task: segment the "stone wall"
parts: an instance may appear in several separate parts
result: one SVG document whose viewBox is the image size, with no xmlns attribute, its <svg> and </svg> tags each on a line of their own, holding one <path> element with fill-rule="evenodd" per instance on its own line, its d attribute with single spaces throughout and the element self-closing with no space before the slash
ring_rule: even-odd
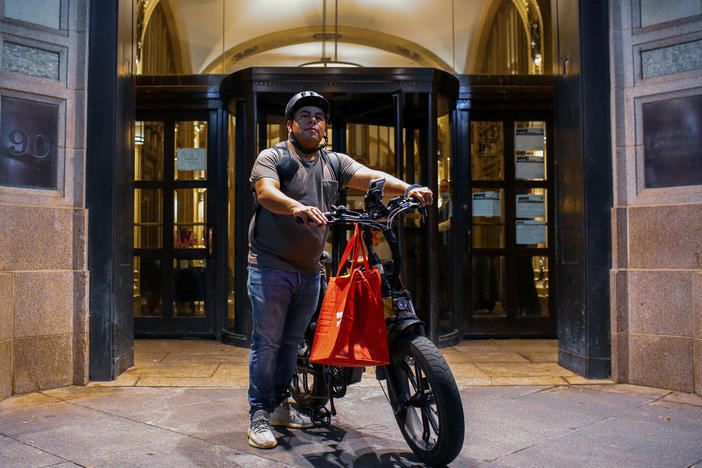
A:
<svg viewBox="0 0 702 468">
<path fill-rule="evenodd" d="M 88 275 L 86 267 L 87 214 L 84 197 L 85 137 L 88 3 L 84 0 L 5 0 L 0 6 L 0 100 L 2 108 L 0 158 L 0 343 L 0 400 L 12 394 L 73 384 L 86 384 L 88 377 Z"/>
<path fill-rule="evenodd" d="M 615 201 L 612 213 L 613 264 L 611 278 L 612 375 L 616 381 L 702 393 L 702 221 L 702 73 L 702 4 L 681 0 L 615 0 L 610 2 L 610 49 L 612 90 L 611 99 L 612 142 Z"/>
</svg>

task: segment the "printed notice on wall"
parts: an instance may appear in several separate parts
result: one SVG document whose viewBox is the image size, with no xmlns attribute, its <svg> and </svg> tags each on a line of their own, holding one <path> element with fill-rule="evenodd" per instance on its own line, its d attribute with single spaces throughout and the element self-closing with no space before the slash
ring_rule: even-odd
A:
<svg viewBox="0 0 702 468">
<path fill-rule="evenodd" d="M 543 151 L 545 147 L 544 128 L 519 128 L 515 127 L 515 142 L 514 140 L 515 151 Z"/>
<path fill-rule="evenodd" d="M 526 194 L 521 194 L 516 196 L 516 218 L 545 218 L 545 199 L 544 195 Z"/>
<path fill-rule="evenodd" d="M 515 155 L 515 177 L 518 179 L 544 179 L 545 174 L 544 167 L 544 158 L 539 156 Z"/>
<path fill-rule="evenodd" d="M 528 220 L 516 220 L 516 244 L 538 244 L 546 242 L 546 225 L 544 221 Z"/>
<path fill-rule="evenodd" d="M 488 216 L 492 217 L 497 216 L 501 216 L 501 196 L 500 192 L 474 192 L 472 202 L 472 216 Z"/>
<path fill-rule="evenodd" d="M 206 170 L 206 148 L 177 148 L 176 155 L 177 153 L 177 169 L 180 171 L 199 171 Z"/>
</svg>

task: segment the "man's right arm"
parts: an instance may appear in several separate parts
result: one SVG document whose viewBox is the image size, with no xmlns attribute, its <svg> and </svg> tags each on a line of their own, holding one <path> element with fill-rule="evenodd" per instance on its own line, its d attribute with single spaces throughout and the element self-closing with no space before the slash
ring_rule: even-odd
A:
<svg viewBox="0 0 702 468">
<path fill-rule="evenodd" d="M 284 215 L 291 215 L 300 218 L 308 227 L 311 221 L 319 225 L 327 224 L 327 220 L 322 213 L 317 207 L 305 205 L 285 195 L 280 189 L 279 182 L 275 179 L 267 177 L 262 177 L 255 181 L 254 186 L 257 196 L 258 203 L 272 213 Z"/>
</svg>

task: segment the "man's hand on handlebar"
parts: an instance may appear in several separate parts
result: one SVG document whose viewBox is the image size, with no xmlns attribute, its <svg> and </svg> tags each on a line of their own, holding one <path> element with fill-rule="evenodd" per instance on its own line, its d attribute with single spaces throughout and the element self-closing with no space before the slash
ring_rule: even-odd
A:
<svg viewBox="0 0 702 468">
<path fill-rule="evenodd" d="M 315 224 L 319 227 L 327 224 L 327 218 L 323 214 L 321 210 L 316 207 L 312 206 L 301 205 L 292 209 L 292 215 L 297 218 L 302 222 L 309 228 L 313 222 Z"/>
<path fill-rule="evenodd" d="M 407 194 L 407 198 L 413 198 L 417 199 L 422 206 L 427 206 L 433 204 L 433 192 L 427 187 L 417 187 L 410 190 Z"/>
</svg>

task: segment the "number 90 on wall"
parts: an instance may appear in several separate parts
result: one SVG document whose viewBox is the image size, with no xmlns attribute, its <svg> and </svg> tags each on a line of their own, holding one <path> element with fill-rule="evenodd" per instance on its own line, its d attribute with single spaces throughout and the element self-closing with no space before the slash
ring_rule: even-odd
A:
<svg viewBox="0 0 702 468">
<path fill-rule="evenodd" d="M 28 154 L 37 159 L 44 159 L 51 153 L 51 143 L 44 135 L 40 134 L 33 135 L 31 138 L 22 130 L 12 130 L 9 132 L 8 147 L 10 154 L 17 156 L 27 155 Z"/>
<path fill-rule="evenodd" d="M 2 96 L 0 103 L 0 185 L 16 187 L 51 189 L 57 188 L 57 175 L 58 117 L 59 105 L 6 96 Z"/>
</svg>

